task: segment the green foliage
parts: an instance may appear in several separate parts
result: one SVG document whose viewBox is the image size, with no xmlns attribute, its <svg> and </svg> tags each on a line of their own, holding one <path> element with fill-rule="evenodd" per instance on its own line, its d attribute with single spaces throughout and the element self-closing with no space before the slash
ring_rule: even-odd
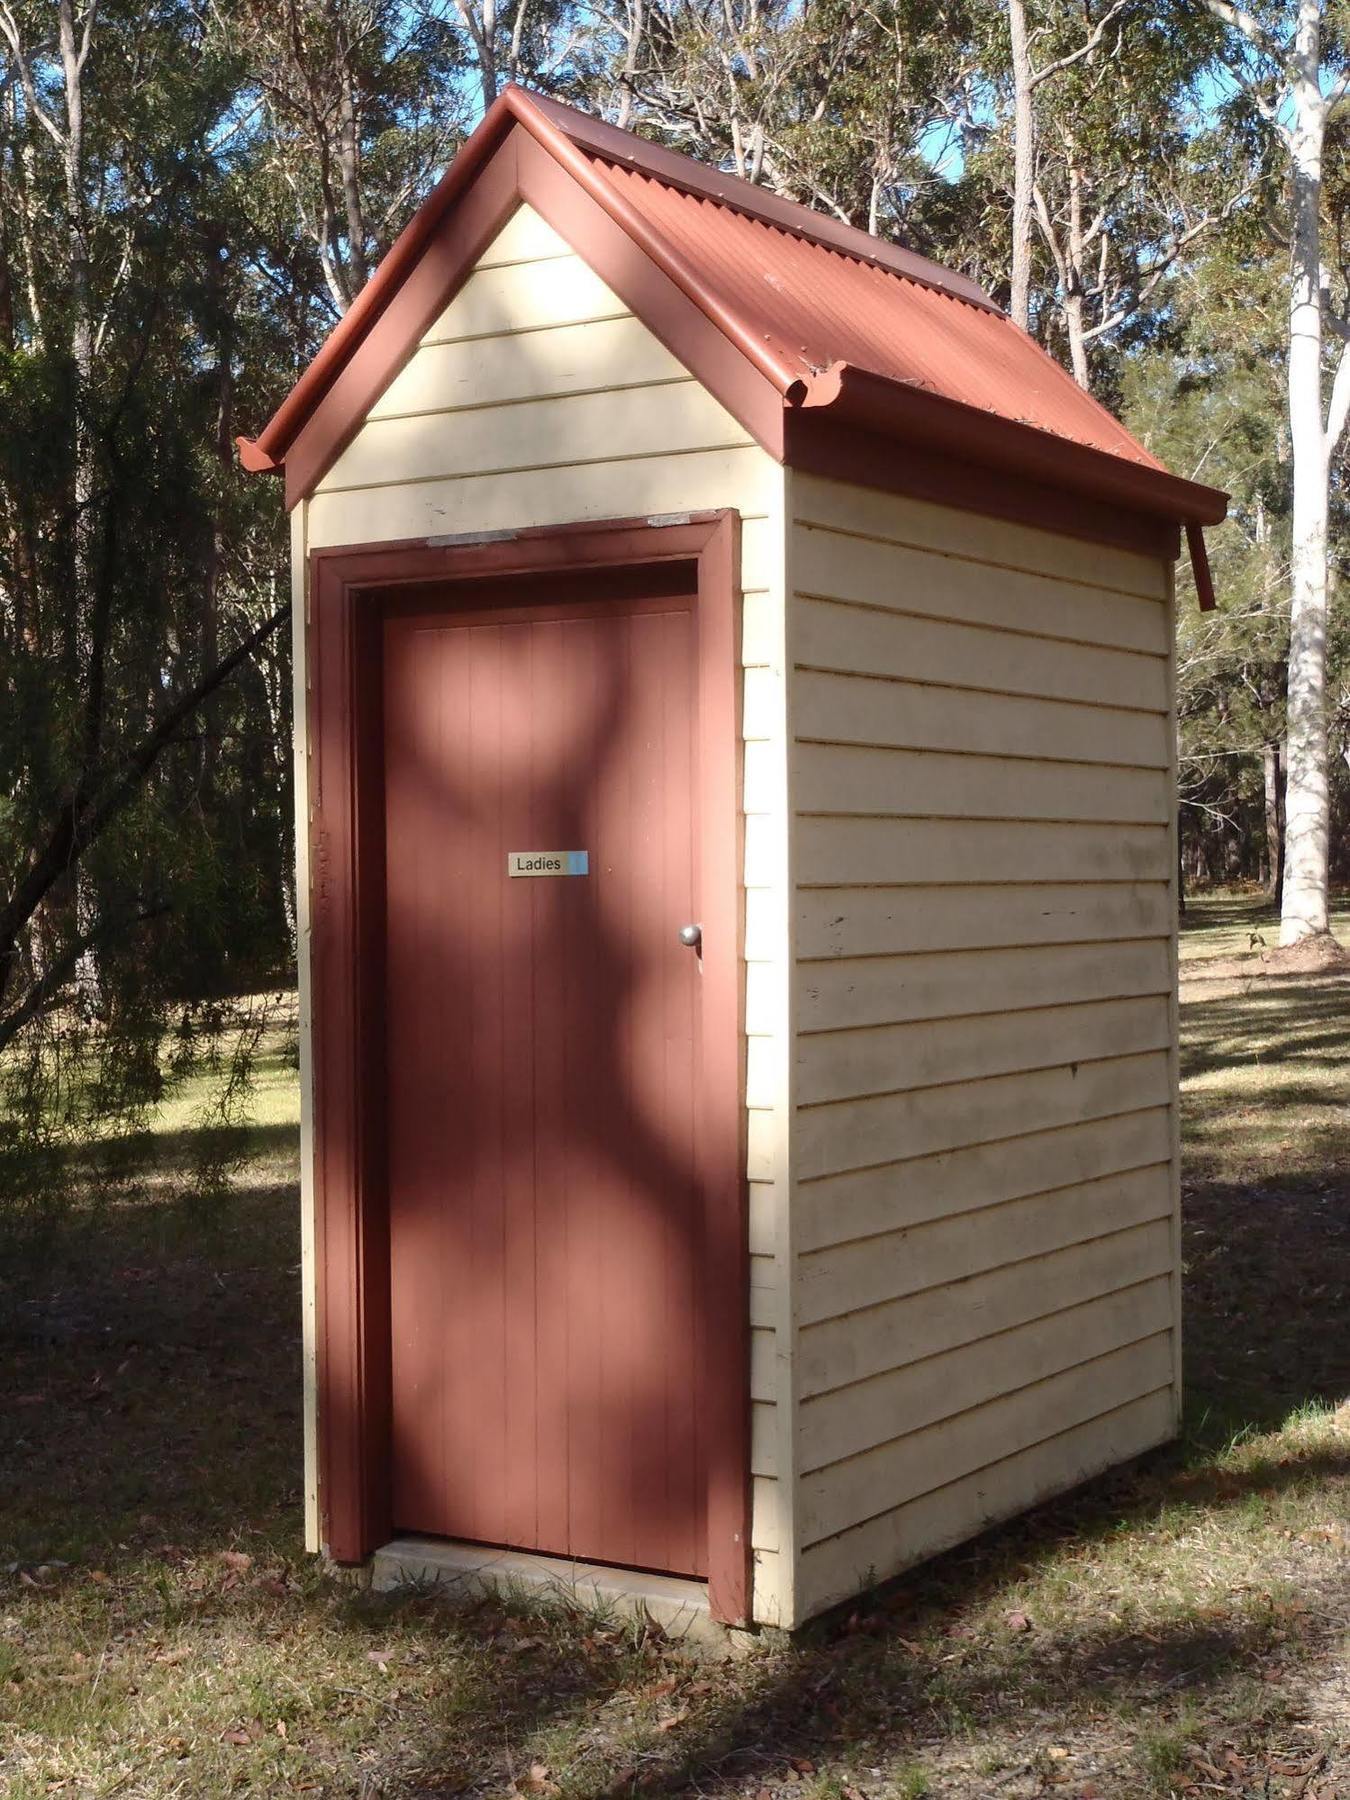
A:
<svg viewBox="0 0 1350 1800">
<path fill-rule="evenodd" d="M 0 50 L 0 650 L 0 1041 L 5 1142 L 40 1151 L 47 1122 L 133 1121 L 185 1059 L 211 1065 L 200 1010 L 286 976 L 293 928 L 288 641 L 275 630 L 220 684 L 221 658 L 265 627 L 286 596 L 286 531 L 275 486 L 239 474 L 232 438 L 267 417 L 505 79 L 523 78 L 724 167 L 964 268 L 1003 297 L 1009 278 L 1013 99 L 1007 0 L 654 0 L 602 14 L 557 0 L 507 9 L 461 0 L 227 0 L 206 12 L 185 0 L 111 0 L 71 15 L 89 50 L 75 78 L 62 65 L 43 0 L 7 0 Z M 1221 609 L 1207 619 L 1180 605 L 1183 823 L 1193 874 L 1257 876 L 1265 853 L 1263 755 L 1283 735 L 1290 475 L 1282 393 L 1288 270 L 1279 231 L 1283 170 L 1255 64 L 1198 0 L 1026 0 L 1033 67 L 1037 212 L 1031 326 L 1176 469 L 1230 489 L 1234 516 L 1211 541 Z M 1350 115 L 1331 120 L 1324 209 L 1329 283 L 1338 298 L 1350 290 Z M 1337 748 L 1350 750 L 1345 631 L 1338 617 L 1331 644 Z M 1327 8 L 1327 72 L 1344 64 L 1340 5 Z M 1284 42 L 1293 12 L 1273 3 L 1257 15 Z M 1344 753 L 1335 773 L 1338 844 L 1347 801 Z M 174 726 L 144 765 L 138 760 L 168 717 Z M 1338 471 L 1334 553 L 1346 524 Z"/>
<path fill-rule="evenodd" d="M 1169 321 L 1167 345 L 1138 352 L 1121 367 L 1122 414 L 1151 450 L 1178 473 L 1216 485 L 1230 493 L 1229 520 L 1206 535 L 1219 606 L 1209 615 L 1198 612 L 1186 562 L 1179 571 L 1178 637 L 1179 799 L 1186 872 L 1193 881 L 1273 878 L 1266 820 L 1265 755 L 1283 744 L 1289 625 L 1290 474 L 1283 396 L 1283 274 L 1278 252 L 1245 214 L 1209 242 L 1206 254 L 1191 260 Z M 1350 874 L 1345 827 L 1350 815 L 1350 782 L 1343 756 L 1332 769 L 1333 874 Z M 1332 691 L 1343 689 L 1350 667 L 1350 626 L 1337 608 L 1327 648 Z M 1333 487 L 1333 559 L 1343 565 L 1346 552 L 1346 499 L 1339 484 Z M 1340 746 L 1347 744 L 1345 717 L 1336 722 Z"/>
<path fill-rule="evenodd" d="M 249 987 L 285 968 L 289 955 L 288 643 L 279 634 L 175 732 L 142 781 L 125 782 L 158 722 L 278 605 L 285 541 L 274 499 L 234 471 L 229 428 L 238 393 L 276 387 L 289 353 L 285 338 L 250 325 L 257 274 L 250 270 L 235 168 L 212 147 L 236 100 L 241 70 L 235 51 L 187 5 L 102 6 L 81 80 L 83 130 L 76 138 L 36 9 L 20 11 L 22 61 L 34 90 L 0 125 L 0 405 L 11 427 L 0 438 L 0 887 L 0 1045 L 13 1036 L 0 1067 L 0 1173 L 11 1201 L 22 1201 L 54 1148 L 78 1134 L 130 1133 L 165 1091 L 160 1052 L 172 1006 Z M 82 836 L 79 820 L 99 817 L 121 786 L 126 792 L 103 826 Z"/>
</svg>

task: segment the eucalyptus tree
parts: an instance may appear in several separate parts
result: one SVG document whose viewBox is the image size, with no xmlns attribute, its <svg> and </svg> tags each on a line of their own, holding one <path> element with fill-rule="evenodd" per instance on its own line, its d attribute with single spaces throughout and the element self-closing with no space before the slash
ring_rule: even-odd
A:
<svg viewBox="0 0 1350 1800">
<path fill-rule="evenodd" d="M 287 354 L 252 274 L 268 257 L 246 254 L 250 229 L 233 188 L 241 142 L 238 59 L 189 0 L 0 0 L 0 607 L 0 1040 L 7 1086 L 47 1062 L 16 1060 L 15 1039 L 37 1044 L 44 1028 L 80 1031 L 70 981 L 82 959 L 98 956 L 101 1076 L 84 1093 L 128 1093 L 114 1069 L 159 1078 L 146 1049 L 165 1030 L 170 1002 L 256 978 L 283 965 L 285 772 L 269 751 L 278 724 L 281 537 L 274 501 L 237 480 L 228 455 L 232 409 L 274 391 Z"/>
<path fill-rule="evenodd" d="M 971 176 L 991 189 L 1005 185 L 1010 194 L 1006 281 L 1011 315 L 1064 356 L 1080 385 L 1089 386 L 1110 360 L 1101 354 L 1121 340 L 1150 334 L 1167 316 L 1167 283 L 1210 231 L 1246 201 L 1248 185 L 1208 122 L 1200 81 L 1210 47 L 1189 9 L 1170 0 L 1002 0 L 981 10 L 981 53 L 993 95 L 992 119 L 971 160 Z"/>
<path fill-rule="evenodd" d="M 1288 625 L 1287 593 L 1289 528 L 1287 437 L 1269 427 L 1279 403 L 1279 328 L 1266 253 L 1251 259 L 1214 244 L 1174 299 L 1172 341 L 1130 357 L 1121 379 L 1123 410 L 1132 428 L 1178 472 L 1222 486 L 1232 495 L 1228 521 L 1208 535 L 1219 608 L 1201 614 L 1182 565 L 1177 614 L 1178 806 L 1185 865 L 1192 879 L 1277 878 L 1283 855 L 1282 782 Z"/>
<path fill-rule="evenodd" d="M 1281 905 L 1281 941 L 1289 945 L 1328 933 L 1330 790 L 1327 658 L 1330 600 L 1328 546 L 1331 470 L 1350 415 L 1350 315 L 1346 271 L 1326 260 L 1324 159 L 1330 127 L 1350 88 L 1350 65 L 1343 13 L 1325 0 L 1274 0 L 1249 8 L 1223 0 L 1195 0 L 1222 28 L 1215 49 L 1215 78 L 1233 93 L 1225 109 L 1235 148 L 1261 134 L 1254 154 L 1281 175 L 1276 228 L 1288 249 L 1287 322 L 1284 346 L 1292 476 L 1286 859 Z M 1341 346 L 1328 358 L 1328 336 Z"/>
<path fill-rule="evenodd" d="M 453 0 L 454 14 L 464 38 L 465 52 L 477 91 L 478 109 L 485 112 L 508 82 L 521 81 L 547 89 L 567 79 L 573 59 L 594 27 L 585 11 L 570 0 L 464 0 Z M 640 19 L 643 0 L 628 0 L 629 6 Z"/>
<path fill-rule="evenodd" d="M 1130 356 L 1120 380 L 1125 418 L 1144 440 L 1178 472 L 1212 482 L 1230 492 L 1229 519 L 1208 535 L 1219 609 L 1201 615 L 1183 584 L 1178 613 L 1178 707 L 1181 723 L 1181 817 L 1188 848 L 1201 869 L 1264 879 L 1278 898 L 1282 884 L 1292 532 L 1291 434 L 1284 412 L 1287 324 L 1287 248 L 1272 237 L 1264 208 L 1245 207 L 1209 238 L 1170 292 L 1168 330 L 1157 346 Z M 1329 616 L 1327 671 L 1333 706 L 1333 756 L 1329 772 L 1332 869 L 1343 878 L 1350 870 L 1350 768 L 1346 695 L 1350 690 L 1350 619 L 1337 607 Z M 1350 515 L 1344 483 L 1332 483 L 1328 547 L 1334 574 L 1343 576 L 1350 539 Z M 1328 158 L 1328 201 L 1342 193 L 1339 150 Z M 1339 208 L 1328 205 L 1328 238 L 1338 237 Z"/>
<path fill-rule="evenodd" d="M 1036 91 L 1100 51 L 1109 32 L 1131 0 L 1106 0 L 1094 8 L 1091 2 L 1070 8 L 1052 3 L 1053 21 L 1029 21 L 1026 0 L 1006 0 L 1007 31 L 1013 98 L 1012 122 L 1013 154 L 1012 247 L 1010 278 L 1010 313 L 1016 323 L 1029 330 L 1038 134 L 1036 115 Z M 1050 34 L 1068 41 L 1037 60 L 1034 51 L 1035 41 Z M 1118 47 L 1121 32 L 1117 29 L 1112 42 Z"/>
<path fill-rule="evenodd" d="M 410 8 L 401 0 L 215 0 L 214 37 L 233 46 L 240 58 L 241 92 L 237 103 L 252 146 L 250 204 L 271 214 L 269 237 L 292 235 L 316 261 L 328 302 L 325 323 L 345 311 L 473 121 L 476 95 L 464 89 L 471 58 L 453 5 Z"/>
<path fill-rule="evenodd" d="M 591 13 L 594 30 L 577 48 L 570 90 L 580 100 L 623 124 L 872 232 L 924 243 L 928 213 L 948 207 L 974 100 L 970 8 L 965 0 L 615 0 L 601 0 Z"/>
<path fill-rule="evenodd" d="M 787 109 L 792 76 L 789 43 L 794 38 L 795 0 L 619 0 L 617 7 L 598 0 L 578 60 L 571 93 L 578 102 L 754 182 L 778 185 L 781 150 L 775 129 Z"/>
</svg>

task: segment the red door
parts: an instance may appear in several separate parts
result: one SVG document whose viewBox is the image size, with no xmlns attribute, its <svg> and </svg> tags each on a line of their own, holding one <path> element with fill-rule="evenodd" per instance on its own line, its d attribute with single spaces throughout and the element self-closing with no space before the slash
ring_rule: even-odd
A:
<svg viewBox="0 0 1350 1800">
<path fill-rule="evenodd" d="M 694 1164 L 700 962 L 678 933 L 696 918 L 696 606 L 656 570 L 603 593 L 568 582 L 475 592 L 470 603 L 391 611 L 384 624 L 387 1110 L 392 1326 L 392 1503 L 395 1528 L 697 1575 L 707 1570 L 699 1280 L 702 1238 Z M 535 872 L 555 860 L 586 873 Z"/>
</svg>

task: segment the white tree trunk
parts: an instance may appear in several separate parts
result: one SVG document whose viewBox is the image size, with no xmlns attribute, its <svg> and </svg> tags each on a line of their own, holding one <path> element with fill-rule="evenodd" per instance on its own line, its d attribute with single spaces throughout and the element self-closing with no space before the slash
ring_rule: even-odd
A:
<svg viewBox="0 0 1350 1800">
<path fill-rule="evenodd" d="M 95 474 L 91 416 L 91 387 L 94 369 L 93 308 L 84 161 L 83 75 L 95 0 L 91 0 L 82 37 L 72 0 L 59 0 L 57 24 L 64 93 L 65 126 L 63 158 L 69 286 L 69 345 L 75 373 L 74 420 L 74 542 L 75 622 L 79 661 L 88 670 L 92 656 L 92 581 L 93 509 Z M 82 935 L 91 933 L 97 922 L 97 900 L 86 869 L 77 864 L 73 884 L 76 927 Z M 98 953 L 92 944 L 77 958 L 76 982 L 86 1008 L 92 1013 L 100 1003 L 101 987 Z"/>
<path fill-rule="evenodd" d="M 1326 647 L 1328 604 L 1327 538 L 1329 458 L 1322 403 L 1322 322 L 1320 282 L 1320 204 L 1325 104 L 1320 85 L 1320 0 L 1300 0 L 1292 84 L 1293 115 L 1290 140 L 1292 188 L 1292 265 L 1288 383 L 1293 479 L 1285 869 L 1281 908 L 1281 944 L 1292 944 L 1328 930 L 1328 854 L 1329 812 Z"/>
<path fill-rule="evenodd" d="M 1083 389 L 1091 389 L 1086 343 L 1084 309 L 1084 239 L 1082 193 L 1082 173 L 1071 138 L 1068 142 L 1070 207 L 1068 251 L 1064 287 L 1064 310 L 1074 378 Z"/>
<path fill-rule="evenodd" d="M 340 122 L 338 144 L 338 158 L 342 182 L 346 217 L 347 255 L 353 299 L 367 283 L 369 276 L 366 254 L 366 233 L 362 200 L 360 162 L 360 140 L 354 93 L 354 79 L 349 66 L 344 66 L 341 73 Z"/>
<path fill-rule="evenodd" d="M 634 82 L 645 29 L 644 0 L 626 0 L 625 51 L 620 79 L 619 101 L 614 122 L 621 128 L 628 128 L 632 111 Z"/>
<path fill-rule="evenodd" d="M 483 111 L 487 112 L 497 97 L 499 84 L 496 56 L 497 0 L 455 0 L 455 5 L 470 41 L 477 67 Z"/>
<path fill-rule="evenodd" d="M 1010 313 L 1015 323 L 1028 330 L 1033 228 L 1033 195 L 1035 176 L 1035 151 L 1032 66 L 1029 52 L 1024 0 L 1007 0 L 1014 85 L 1014 185 L 1013 200 Z"/>
</svg>

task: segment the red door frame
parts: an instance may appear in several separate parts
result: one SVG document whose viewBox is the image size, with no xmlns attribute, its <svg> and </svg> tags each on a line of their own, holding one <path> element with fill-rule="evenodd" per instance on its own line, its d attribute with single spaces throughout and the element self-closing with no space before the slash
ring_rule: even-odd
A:
<svg viewBox="0 0 1350 1800">
<path fill-rule="evenodd" d="M 520 575 L 616 571 L 681 560 L 696 570 L 701 917 L 704 926 L 701 1068 L 698 1114 L 699 1170 L 705 1221 L 703 1403 L 707 1411 L 709 1600 L 713 1617 L 730 1624 L 748 1623 L 750 1607 L 750 1421 L 741 874 L 739 615 L 739 516 L 724 511 L 680 516 L 667 523 L 628 520 L 467 537 L 342 547 L 310 553 L 307 628 L 311 958 L 320 1518 L 324 1546 L 338 1563 L 359 1563 L 393 1535 L 389 1490 L 391 1413 L 388 1220 L 383 1139 L 383 809 L 380 753 L 381 592 Z"/>
</svg>

